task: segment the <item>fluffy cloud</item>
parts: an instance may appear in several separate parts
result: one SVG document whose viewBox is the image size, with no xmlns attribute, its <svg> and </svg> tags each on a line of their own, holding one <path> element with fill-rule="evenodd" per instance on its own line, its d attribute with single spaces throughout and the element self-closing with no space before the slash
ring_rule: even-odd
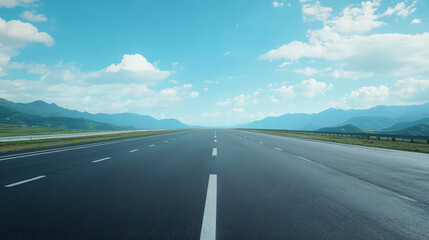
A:
<svg viewBox="0 0 429 240">
<path fill-rule="evenodd" d="M 412 24 L 420 24 L 421 22 L 421 20 L 416 18 L 412 20 L 411 23 Z"/>
<path fill-rule="evenodd" d="M 300 83 L 296 85 L 285 86 L 285 85 L 275 89 L 270 89 L 270 91 L 277 93 L 278 96 L 280 96 L 285 99 L 291 99 L 295 97 L 297 95 L 301 94 L 309 98 L 313 98 L 314 97 L 318 94 L 322 95 L 329 90 L 332 89 L 333 85 L 329 83 L 329 85 L 324 82 L 320 82 L 316 81 L 313 77 L 313 79 L 305 80 Z M 273 103 L 278 102 L 275 100 L 273 101 L 273 95 L 271 99 Z"/>
<path fill-rule="evenodd" d="M 35 11 L 24 11 L 20 16 L 25 19 L 32 22 L 43 22 L 47 21 L 47 19 L 45 15 L 41 14 L 37 14 L 37 12 Z"/>
<path fill-rule="evenodd" d="M 159 69 L 153 64 L 149 63 L 145 57 L 140 54 L 125 54 L 122 58 L 121 62 L 117 64 L 112 64 L 103 70 L 91 73 L 88 78 L 95 82 L 99 81 L 112 83 L 117 82 L 130 81 L 143 83 L 148 84 L 155 84 L 156 82 L 164 79 L 171 75 L 172 72 L 168 71 L 163 71 Z"/>
<path fill-rule="evenodd" d="M 19 6 L 25 6 L 37 1 L 39 0 L 0 0 L 0 7 L 13 8 Z"/>
<path fill-rule="evenodd" d="M 413 12 L 414 2 L 408 7 L 403 3 L 380 14 L 376 13 L 380 4 L 379 1 L 367 2 L 362 2 L 360 7 L 347 7 L 336 17 L 329 16 L 330 10 L 322 7 L 318 2 L 314 4 L 304 4 L 303 9 L 304 16 L 312 16 L 316 19 L 322 21 L 324 25 L 321 29 L 308 30 L 308 42 L 294 41 L 272 50 L 260 56 L 261 59 L 275 60 L 282 59 L 294 61 L 305 58 L 321 59 L 340 64 L 342 69 L 346 72 L 366 72 L 407 76 L 422 76 L 429 73 L 429 33 L 413 34 L 390 33 L 378 34 L 367 34 L 372 30 L 385 24 L 380 18 L 394 14 L 403 17 Z"/>
<path fill-rule="evenodd" d="M 294 72 L 296 73 L 303 74 L 309 76 L 314 75 L 320 72 L 316 69 L 309 67 L 304 68 L 306 69 L 295 69 Z"/>
<path fill-rule="evenodd" d="M 31 24 L 22 22 L 18 20 L 5 21 L 0 17 L 0 66 L 5 65 L 10 61 L 11 57 L 15 56 L 19 53 L 17 49 L 22 48 L 31 43 L 42 43 L 48 46 L 52 46 L 54 42 L 53 38 L 48 34 L 44 32 L 39 32 L 38 29 Z"/>
<path fill-rule="evenodd" d="M 217 102 L 218 107 L 219 106 L 222 106 L 229 105 L 231 102 L 230 98 L 226 98 L 228 99 L 222 101 L 222 100 Z"/>
<path fill-rule="evenodd" d="M 408 79 L 398 80 L 394 85 L 390 87 L 383 84 L 379 86 L 367 86 L 358 88 L 345 96 L 341 101 L 334 104 L 334 106 L 345 108 L 367 108 L 379 105 L 399 105 L 417 103 L 422 103 L 427 101 L 427 96 L 429 93 L 429 80 L 420 80 L 413 78 L 406 78 Z"/>
<path fill-rule="evenodd" d="M 282 2 L 278 2 L 274 1 L 273 3 L 272 1 L 272 6 L 275 8 L 282 7 L 283 5 L 283 3 Z"/>
<path fill-rule="evenodd" d="M 299 90 L 301 90 L 304 95 L 310 98 L 312 98 L 316 95 L 318 94 L 322 94 L 322 95 L 327 91 L 331 89 L 332 89 L 333 85 L 331 84 L 329 84 L 329 85 L 324 82 L 320 82 L 316 81 L 313 77 L 313 79 L 305 80 L 303 81 L 298 85 L 295 87 Z"/>
<path fill-rule="evenodd" d="M 195 98 L 199 96 L 199 95 L 198 91 L 192 91 L 189 95 L 190 97 Z"/>
</svg>

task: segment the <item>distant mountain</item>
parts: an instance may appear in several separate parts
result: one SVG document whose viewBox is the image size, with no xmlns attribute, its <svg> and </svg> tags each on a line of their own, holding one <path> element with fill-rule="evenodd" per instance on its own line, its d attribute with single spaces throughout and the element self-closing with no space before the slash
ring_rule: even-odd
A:
<svg viewBox="0 0 429 240">
<path fill-rule="evenodd" d="M 326 127 L 339 126 L 350 124 L 356 125 L 357 127 L 362 128 L 376 130 L 386 128 L 399 122 L 410 121 L 416 121 L 416 120 L 429 117 L 429 103 L 421 105 L 395 106 L 377 106 L 369 109 L 355 110 L 344 110 L 331 108 L 319 113 L 307 114 L 302 113 L 292 114 L 286 114 L 276 117 L 268 117 L 262 120 L 253 122 L 243 127 L 248 128 L 273 129 L 302 130 L 314 130 Z"/>
<path fill-rule="evenodd" d="M 389 127 L 384 129 L 385 130 L 395 130 L 402 129 L 410 127 L 421 124 L 424 124 L 429 125 L 429 118 L 424 118 L 416 121 L 408 122 L 403 122 L 397 123 Z"/>
<path fill-rule="evenodd" d="M 60 107 L 53 103 L 51 104 L 41 101 L 37 101 L 29 103 L 16 103 L 0 98 L 0 106 L 4 106 L 27 114 L 38 115 L 46 117 L 63 117 L 82 118 L 100 122 L 103 122 L 115 125 L 127 127 L 131 126 L 138 129 L 172 129 L 189 128 L 189 126 L 175 119 L 164 119 L 158 120 L 150 116 L 129 113 L 111 114 L 105 114 L 101 113 L 97 114 L 93 114 L 86 112 L 80 112 L 75 110 L 71 110 Z"/>
<path fill-rule="evenodd" d="M 0 106 L 0 124 L 32 125 L 40 126 L 44 127 L 62 129 L 69 129 L 92 130 L 103 130 L 107 131 L 120 130 L 129 130 L 131 127 L 126 127 L 116 126 L 111 124 L 99 122 L 81 118 L 61 117 L 45 117 L 36 115 L 28 114 L 20 112 L 8 107 Z"/>
<path fill-rule="evenodd" d="M 366 132 L 366 131 L 360 128 L 350 124 L 349 124 L 347 125 L 346 125 L 338 127 L 330 127 L 318 129 L 317 132 L 326 132 L 343 133 L 361 133 Z"/>
<path fill-rule="evenodd" d="M 429 136 L 429 125 L 427 124 L 416 124 L 418 125 L 409 126 L 405 128 L 401 129 L 394 130 L 388 131 L 384 131 L 384 133 L 401 135 L 405 135 L 422 136 Z"/>
</svg>

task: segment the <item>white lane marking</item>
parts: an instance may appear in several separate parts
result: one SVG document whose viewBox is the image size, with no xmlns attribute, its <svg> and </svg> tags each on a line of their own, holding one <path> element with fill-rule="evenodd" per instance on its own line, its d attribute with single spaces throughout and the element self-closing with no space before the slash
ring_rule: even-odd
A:
<svg viewBox="0 0 429 240">
<path fill-rule="evenodd" d="M 216 136 L 213 137 L 216 138 Z"/>
<path fill-rule="evenodd" d="M 154 147 L 155 145 L 156 144 L 152 144 L 147 147 Z"/>
<path fill-rule="evenodd" d="M 263 144 L 263 142 L 259 142 L 259 144 Z"/>
<path fill-rule="evenodd" d="M 168 143 L 168 141 L 164 141 L 164 143 Z"/>
<path fill-rule="evenodd" d="M 200 236 L 200 240 L 216 240 L 216 218 L 217 196 L 217 175 L 213 174 L 210 174 L 209 179 L 205 205 L 203 218 L 201 232 Z"/>
<path fill-rule="evenodd" d="M 314 163 L 314 162 L 306 158 L 301 156 L 296 156 L 299 158 L 305 161 L 312 163 Z"/>
<path fill-rule="evenodd" d="M 251 140 L 253 141 L 256 140 L 252 138 Z"/>
<path fill-rule="evenodd" d="M 12 187 L 22 184 L 33 181 L 43 178 L 47 177 L 44 175 L 42 175 L 40 176 L 28 179 L 14 183 L 3 186 L 6 187 Z"/>
<path fill-rule="evenodd" d="M 139 138 L 122 140 L 113 140 L 106 143 L 95 143 L 87 144 L 76 147 L 69 147 L 59 148 L 51 150 L 45 150 L 35 151 L 27 153 L 13 154 L 0 157 L 0 162 L 3 161 L 20 158 L 42 155 L 53 153 L 68 151 L 81 149 L 94 147 L 107 145 L 126 142 L 132 141 L 143 140 L 146 138 L 150 138 L 168 135 L 179 134 L 177 133 L 168 133 L 164 134 L 160 134 L 162 135 L 157 134 L 149 136 L 144 136 Z"/>
<path fill-rule="evenodd" d="M 398 193 L 397 193 L 399 197 L 400 197 L 406 200 L 414 202 L 416 202 L 418 201 L 414 199 L 403 195 Z"/>
<path fill-rule="evenodd" d="M 274 148 L 277 149 L 275 150 L 282 151 L 282 149 L 278 148 Z"/>
<path fill-rule="evenodd" d="M 92 163 L 95 163 L 103 161 L 110 159 L 111 159 L 111 157 L 107 157 L 105 158 L 104 158 L 92 161 Z"/>
<path fill-rule="evenodd" d="M 135 149 L 133 150 L 128 151 L 130 152 L 130 153 L 138 151 L 140 149 Z"/>
<path fill-rule="evenodd" d="M 212 152 L 212 156 L 217 156 L 217 148 L 213 148 Z"/>
<path fill-rule="evenodd" d="M 214 142 L 216 143 L 217 141 L 215 138 Z"/>
</svg>

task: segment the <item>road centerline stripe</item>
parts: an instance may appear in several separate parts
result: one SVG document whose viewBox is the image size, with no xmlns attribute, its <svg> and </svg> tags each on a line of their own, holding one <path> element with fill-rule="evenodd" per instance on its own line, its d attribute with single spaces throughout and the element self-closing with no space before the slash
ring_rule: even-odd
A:
<svg viewBox="0 0 429 240">
<path fill-rule="evenodd" d="M 212 156 L 217 156 L 217 148 L 213 148 L 212 152 Z"/>
<path fill-rule="evenodd" d="M 215 142 L 217 142 L 216 138 L 214 141 Z"/>
<path fill-rule="evenodd" d="M 263 142 L 259 142 L 259 144 L 263 144 Z"/>
<path fill-rule="evenodd" d="M 128 151 L 131 153 L 138 151 L 140 149 L 135 149 L 133 150 Z"/>
<path fill-rule="evenodd" d="M 107 157 L 105 158 L 104 158 L 92 161 L 92 163 L 95 163 L 103 161 L 110 159 L 111 159 L 111 157 Z"/>
<path fill-rule="evenodd" d="M 40 175 L 42 176 L 39 176 L 32 178 L 21 181 L 6 185 L 3 187 L 12 187 L 26 183 L 37 180 L 43 178 L 47 177 L 44 175 Z"/>
<path fill-rule="evenodd" d="M 276 150 L 281 151 L 283 150 L 280 148 L 275 148 Z"/>
<path fill-rule="evenodd" d="M 209 179 L 206 198 L 203 218 L 201 232 L 200 236 L 200 240 L 216 240 L 216 218 L 217 196 L 217 174 L 210 174 Z"/>
<path fill-rule="evenodd" d="M 147 147 L 154 147 L 155 145 L 156 144 L 152 144 Z"/>
<path fill-rule="evenodd" d="M 164 140 L 164 143 L 168 143 L 167 139 L 165 142 Z"/>
</svg>

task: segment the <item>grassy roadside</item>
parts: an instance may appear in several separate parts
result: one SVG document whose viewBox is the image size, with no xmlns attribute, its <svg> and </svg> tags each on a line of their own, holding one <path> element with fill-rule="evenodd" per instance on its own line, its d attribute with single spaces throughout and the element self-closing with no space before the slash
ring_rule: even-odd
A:
<svg viewBox="0 0 429 240">
<path fill-rule="evenodd" d="M 38 126 L 21 125 L 5 124 L 0 124 L 0 137 L 24 136 L 37 135 L 63 134 L 73 133 L 92 132 L 96 132 L 98 131 L 81 130 L 61 129 L 57 129 Z"/>
<path fill-rule="evenodd" d="M 318 140 L 349 144 L 366 146 L 373 147 L 392 149 L 407 151 L 420 152 L 425 153 L 429 153 L 429 144 L 421 142 L 422 143 L 414 142 L 416 143 L 396 141 L 394 142 L 386 140 L 382 140 L 363 138 L 344 136 L 335 136 L 319 135 L 314 133 L 296 132 L 277 130 L 268 130 L 246 129 L 235 129 L 237 130 L 276 135 L 282 136 L 302 138 Z"/>
<path fill-rule="evenodd" d="M 182 129 L 178 130 L 162 130 L 142 132 L 123 133 L 117 134 L 105 135 L 97 136 L 79 137 L 71 138 L 49 139 L 28 141 L 10 142 L 0 142 L 0 153 L 3 152 L 19 151 L 23 150 L 41 148 L 73 144 L 94 142 L 99 141 L 125 138 L 143 136 L 148 135 L 152 135 L 164 133 L 179 132 L 179 131 L 190 130 L 188 129 Z"/>
</svg>

